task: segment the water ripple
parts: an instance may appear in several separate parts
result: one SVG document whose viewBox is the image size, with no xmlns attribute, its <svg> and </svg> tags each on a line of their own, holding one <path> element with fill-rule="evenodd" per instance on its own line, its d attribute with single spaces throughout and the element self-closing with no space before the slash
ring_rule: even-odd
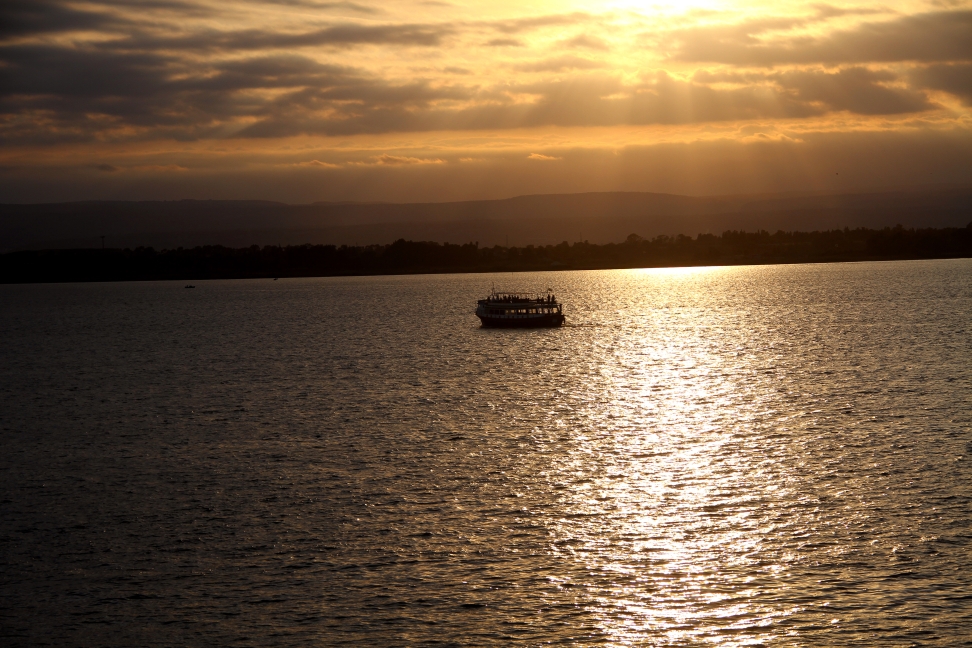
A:
<svg viewBox="0 0 972 648">
<path fill-rule="evenodd" d="M 0 622 L 5 645 L 298 645 L 909 645 L 952 646 L 966 643 L 972 627 L 972 469 L 972 340 L 972 261 L 951 261 L 529 274 L 517 276 L 519 287 L 554 285 L 568 305 L 568 326 L 558 330 L 500 331 L 481 329 L 470 310 L 478 294 L 509 278 L 482 275 L 207 282 L 188 292 L 168 283 L 0 286 L 2 470 Z"/>
</svg>

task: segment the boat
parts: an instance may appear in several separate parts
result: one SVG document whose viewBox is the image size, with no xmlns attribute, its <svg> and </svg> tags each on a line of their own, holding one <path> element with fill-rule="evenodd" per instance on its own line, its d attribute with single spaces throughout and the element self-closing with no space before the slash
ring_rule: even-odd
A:
<svg viewBox="0 0 972 648">
<path fill-rule="evenodd" d="M 497 292 L 493 290 L 487 298 L 478 300 L 476 312 L 484 327 L 520 328 L 557 327 L 563 325 L 564 321 L 563 307 L 549 289 L 546 294 L 519 292 Z"/>
</svg>

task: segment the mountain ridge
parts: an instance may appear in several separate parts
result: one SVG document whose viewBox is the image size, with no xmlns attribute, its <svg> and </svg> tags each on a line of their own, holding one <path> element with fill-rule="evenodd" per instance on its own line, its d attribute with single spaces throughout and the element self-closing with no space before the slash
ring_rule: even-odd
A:
<svg viewBox="0 0 972 648">
<path fill-rule="evenodd" d="M 807 231 L 848 227 L 964 227 L 972 217 L 972 187 L 869 192 L 737 195 L 700 197 L 648 192 L 588 192 L 568 194 L 530 194 L 503 199 L 420 203 L 337 202 L 296 205 L 273 201 L 254 200 L 90 201 L 25 204 L 0 204 L 0 250 L 101 247 L 102 238 L 109 247 L 151 246 L 159 248 L 215 244 L 234 246 L 313 243 L 349 244 L 386 243 L 399 238 L 456 242 L 477 241 L 483 244 L 547 244 L 586 239 L 599 243 L 623 240 L 631 232 L 643 236 L 708 233 L 732 230 Z"/>
</svg>

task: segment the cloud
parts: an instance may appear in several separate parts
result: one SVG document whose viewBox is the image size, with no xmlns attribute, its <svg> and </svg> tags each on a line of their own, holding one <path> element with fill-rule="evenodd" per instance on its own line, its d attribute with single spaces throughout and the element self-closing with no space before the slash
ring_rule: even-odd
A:
<svg viewBox="0 0 972 648">
<path fill-rule="evenodd" d="M 475 90 L 455 85 L 435 85 L 422 81 L 396 85 L 351 68 L 323 64 L 295 55 L 266 56 L 222 62 L 209 69 L 190 70 L 178 59 L 146 54 L 118 54 L 42 46 L 0 48 L 9 66 L 0 69 L 0 114 L 34 117 L 7 124 L 0 121 L 0 139 L 30 141 L 53 135 L 65 139 L 98 136 L 100 132 L 137 127 L 157 130 L 157 135 L 186 139 L 218 135 L 230 128 L 244 136 L 269 137 L 307 132 L 306 123 L 320 113 L 329 113 L 333 131 L 387 131 L 389 127 L 374 125 L 397 115 L 398 119 L 437 100 L 468 100 Z M 251 124 L 241 130 L 230 124 L 247 116 Z M 261 96 L 253 91 L 284 90 L 284 94 Z M 356 123 L 354 129 L 341 128 L 341 123 Z"/>
<path fill-rule="evenodd" d="M 226 104 L 232 98 L 215 93 L 203 94 L 182 91 L 172 76 L 184 70 L 179 60 L 153 53 L 113 54 L 42 45 L 0 47 L 0 57 L 5 64 L 0 70 L 0 116 L 19 115 L 17 120 L 0 120 L 0 141 L 42 141 L 48 138 L 63 141 L 94 139 L 114 129 L 174 127 L 196 131 L 214 123 L 214 112 L 232 112 Z"/>
<path fill-rule="evenodd" d="M 315 0 L 277 0 L 267 8 L 256 2 L 226 5 L 165 0 L 10 0 L 0 7 L 0 161 L 49 159 L 37 152 L 62 144 L 92 151 L 110 147 L 175 149 L 182 142 L 232 138 L 241 158 L 283 146 L 276 138 L 348 136 L 340 146 L 349 162 L 298 161 L 302 148 L 279 150 L 268 167 L 318 177 L 306 169 L 353 168 L 357 174 L 391 174 L 394 166 L 414 176 L 462 166 L 451 161 L 476 160 L 477 169 L 493 163 L 483 151 L 415 146 L 422 141 L 494 141 L 510 153 L 506 163 L 553 173 L 574 163 L 575 152 L 548 166 L 531 128 L 569 128 L 618 140 L 628 127 L 664 125 L 665 138 L 719 130 L 754 147 L 800 135 L 786 129 L 880 127 L 917 121 L 964 124 L 970 115 L 944 92 L 972 106 L 972 11 L 957 8 L 909 15 L 879 8 L 852 9 L 819 4 L 745 21 L 723 12 L 686 12 L 652 21 L 648 13 L 568 13 L 472 20 L 464 10 L 441 5 L 439 23 L 411 5 Z M 130 161 L 128 151 L 84 155 L 84 177 L 132 183 L 154 176 L 173 183 L 200 174 L 202 154 L 179 154 L 184 167 L 169 164 L 170 152 L 142 165 Z M 108 165 L 97 174 L 90 161 L 125 158 L 124 169 Z M 322 145 L 317 156 L 334 161 L 335 150 Z M 372 138 L 359 150 L 353 145 L 358 134 Z M 451 131 L 480 131 L 479 135 L 441 135 Z M 406 153 L 376 155 L 374 149 Z M 650 24 L 654 32 L 638 36 Z"/>
<path fill-rule="evenodd" d="M 676 31 L 664 38 L 671 59 L 688 62 L 713 62 L 737 65 L 766 66 L 819 63 L 830 64 L 911 61 L 972 61 L 972 11 L 945 11 L 898 17 L 887 21 L 864 23 L 850 29 L 835 31 L 819 37 L 759 38 L 763 34 L 777 30 L 787 30 L 805 23 L 798 19 L 774 19 L 754 20 L 727 26 L 697 27 Z"/>
<path fill-rule="evenodd" d="M 255 49 L 312 46 L 350 46 L 364 44 L 383 44 L 429 46 L 438 45 L 443 37 L 454 30 L 449 26 L 402 24 L 371 25 L 351 23 L 334 25 L 304 32 L 281 32 L 271 29 L 256 29 L 221 31 L 205 28 L 182 36 L 148 36 L 150 24 L 138 22 L 110 9 L 119 7 L 136 9 L 140 12 L 159 10 L 175 12 L 182 16 L 205 15 L 211 12 L 198 4 L 173 0 L 96 0 L 82 4 L 95 10 L 79 9 L 75 4 L 56 0 L 6 0 L 0 7 L 0 38 L 60 32 L 79 32 L 96 30 L 124 35 L 106 42 L 111 47 L 124 47 L 182 49 Z M 265 3 L 311 7 L 318 10 L 340 9 L 370 15 L 381 12 L 377 8 L 351 2 L 317 2 L 313 0 L 261 0 Z"/>
<path fill-rule="evenodd" d="M 93 168 L 104 173 L 117 173 L 126 171 L 147 172 L 151 173 L 180 172 L 189 171 L 188 167 L 176 164 L 141 164 L 124 167 L 120 167 L 110 164 L 104 163 L 95 165 Z"/>
<path fill-rule="evenodd" d="M 514 34 L 546 27 L 554 27 L 591 22 L 595 18 L 591 14 L 580 12 L 565 14 L 558 14 L 538 16 L 508 20 L 494 21 L 487 24 L 497 31 L 508 34 Z"/>
<path fill-rule="evenodd" d="M 48 95 L 77 98 L 117 97 L 159 92 L 167 82 L 167 69 L 178 61 L 170 56 L 153 53 L 110 53 L 46 45 L 15 45 L 0 48 L 0 58 L 5 64 L 0 70 L 0 98 L 15 95 Z"/>
<path fill-rule="evenodd" d="M 911 75 L 912 82 L 922 87 L 943 91 L 959 97 L 965 105 L 972 106 L 972 64 L 965 63 L 961 64 L 940 64 L 919 68 L 913 71 Z"/>
<path fill-rule="evenodd" d="M 329 168 L 333 169 L 340 168 L 341 165 L 325 162 L 315 159 L 309 161 L 296 163 L 296 166 L 316 167 L 323 168 Z"/>
<path fill-rule="evenodd" d="M 334 9 L 345 10 L 365 14 L 376 14 L 381 13 L 381 10 L 375 7 L 352 2 L 333 2 L 314 0 L 262 0 L 263 3 L 294 6 L 309 7 L 320 10 L 329 10 Z"/>
<path fill-rule="evenodd" d="M 271 55 L 239 59 L 218 63 L 204 75 L 183 78 L 172 83 L 173 90 L 222 92 L 251 89 L 286 88 L 304 88 L 310 86 L 335 88 L 347 84 L 362 84 L 361 72 L 352 68 L 319 63 L 304 56 L 292 55 Z"/>
<path fill-rule="evenodd" d="M 819 20 L 825 20 L 847 16 L 862 15 L 870 15 L 888 13 L 888 9 L 880 8 L 856 7 L 852 8 L 838 7 L 824 3 L 820 3 L 812 5 L 816 13 L 815 19 Z"/>
<path fill-rule="evenodd" d="M 253 151 L 242 157 L 236 149 L 221 157 L 201 158 L 189 173 L 158 174 L 163 181 L 153 180 L 152 174 L 92 173 L 90 166 L 74 167 L 67 160 L 50 167 L 6 169 L 0 175 L 0 193 L 6 202 L 42 202 L 98 199 L 110 194 L 121 199 L 250 198 L 307 203 L 320 200 L 425 202 L 477 198 L 505 198 L 524 194 L 599 191 L 648 191 L 682 194 L 733 194 L 772 191 L 843 191 L 872 188 L 901 189 L 925 183 L 961 183 L 967 186 L 972 173 L 972 131 L 968 128 L 936 128 L 920 127 L 842 132 L 831 129 L 801 133 L 802 142 L 754 137 L 750 141 L 732 137 L 618 147 L 597 145 L 589 141 L 572 149 L 562 161 L 548 162 L 528 159 L 529 147 L 499 151 L 475 150 L 475 164 L 363 165 L 353 167 L 355 182 L 321 182 L 320 174 L 295 172 L 292 167 L 277 166 L 278 152 L 270 151 L 265 158 Z M 438 153 L 417 151 L 401 154 L 410 157 L 436 157 Z M 205 172 L 205 182 L 200 182 L 198 172 Z"/>
<path fill-rule="evenodd" d="M 597 37 L 585 34 L 581 34 L 573 38 L 563 41 L 563 46 L 570 48 L 583 48 L 603 51 L 607 51 L 609 48 L 605 41 Z"/>
<path fill-rule="evenodd" d="M 402 156 L 397 156 L 386 154 L 372 157 L 367 160 L 353 163 L 357 165 L 372 166 L 409 166 L 416 165 L 445 164 L 444 160 L 436 158 L 422 158 Z"/>
<path fill-rule="evenodd" d="M 566 70 L 585 69 L 592 69 L 606 67 L 603 63 L 575 56 L 568 55 L 534 62 L 517 65 L 516 69 L 528 72 L 558 72 Z"/>
<path fill-rule="evenodd" d="M 821 69 L 797 70 L 785 72 L 742 72 L 724 71 L 712 72 L 701 70 L 693 74 L 693 81 L 705 84 L 727 84 L 758 87 L 770 84 L 775 87 L 775 91 L 803 104 L 822 108 L 828 111 L 846 111 L 861 115 L 885 115 L 922 112 L 937 107 L 928 100 L 924 92 L 903 86 L 905 78 L 889 70 L 876 70 L 857 66 L 830 72 Z"/>
<path fill-rule="evenodd" d="M 489 47 L 523 47 L 524 43 L 519 40 L 512 38 L 495 38 L 486 42 L 485 45 Z"/>
<path fill-rule="evenodd" d="M 5 38 L 34 34 L 95 29 L 118 26 L 119 19 L 109 14 L 82 10 L 67 6 L 59 2 L 47 0 L 5 0 L 0 5 L 0 37 Z"/>
<path fill-rule="evenodd" d="M 878 72 L 860 67 L 842 69 L 835 73 L 816 71 L 802 71 L 786 72 L 775 77 L 783 87 L 795 93 L 797 99 L 808 103 L 819 102 L 827 106 L 828 110 L 839 111 L 844 110 L 863 115 L 878 115 L 920 112 L 934 107 L 924 94 L 910 89 L 889 87 L 883 84 L 896 81 L 897 76 L 888 71 Z"/>
<path fill-rule="evenodd" d="M 844 111 L 862 115 L 917 113 L 935 108 L 920 89 L 905 87 L 906 78 L 886 70 L 852 67 L 832 72 L 817 69 L 780 72 L 698 72 L 688 81 L 658 71 L 630 81 L 611 72 L 568 74 L 563 78 L 485 86 L 415 80 L 399 84 L 351 67 L 324 64 L 294 54 L 261 56 L 216 62 L 209 68 L 191 69 L 179 58 L 150 54 L 109 53 L 48 46 L 19 46 L 0 49 L 9 66 L 0 69 L 0 114 L 22 116 L 16 120 L 0 121 L 0 141 L 15 142 L 69 141 L 81 138 L 144 137 L 192 139 L 230 135 L 262 139 L 309 134 L 321 135 L 519 128 L 542 126 L 599 126 L 694 123 L 776 118 L 797 119 Z M 599 62 L 567 56 L 524 64 L 519 70 L 548 73 L 599 67 Z M 962 68 L 927 68 L 925 83 L 961 89 Z"/>
<path fill-rule="evenodd" d="M 132 170 L 144 172 L 181 172 L 188 171 L 187 167 L 175 164 L 167 164 L 163 165 L 155 164 L 149 165 L 138 165 L 130 167 Z"/>
<path fill-rule="evenodd" d="M 137 9 L 139 13 L 176 13 L 183 17 L 206 15 L 211 11 L 197 3 L 175 0 L 95 0 L 83 3 L 74 3 L 61 0 L 5 0 L 0 5 L 0 39 L 69 32 L 99 31 L 122 32 L 137 29 L 138 22 L 114 10 L 120 8 Z"/>
<path fill-rule="evenodd" d="M 510 110 L 519 110 L 521 123 L 526 126 L 598 126 L 660 124 L 679 124 L 761 118 L 794 118 L 820 114 L 824 111 L 822 107 L 799 101 L 790 94 L 768 87 L 748 87 L 736 89 L 718 89 L 678 79 L 664 73 L 645 76 L 642 81 L 628 85 L 615 76 L 608 74 L 577 76 L 569 79 L 517 86 L 518 91 L 535 95 L 537 100 L 525 106 L 511 106 Z"/>
<path fill-rule="evenodd" d="M 561 160 L 564 158 L 560 157 L 549 156 L 537 153 L 532 153 L 527 156 L 527 159 L 533 160 L 546 161 L 550 161 Z"/>
<path fill-rule="evenodd" d="M 187 35 L 169 36 L 151 36 L 144 33 L 134 32 L 126 36 L 105 41 L 101 47 L 112 50 L 147 49 L 167 51 L 242 51 L 328 47 L 341 49 L 364 45 L 410 47 L 435 47 L 441 45 L 445 38 L 455 33 L 455 27 L 448 25 L 394 24 L 370 25 L 349 23 L 306 31 L 279 31 L 270 29 L 216 30 L 200 30 Z"/>
</svg>

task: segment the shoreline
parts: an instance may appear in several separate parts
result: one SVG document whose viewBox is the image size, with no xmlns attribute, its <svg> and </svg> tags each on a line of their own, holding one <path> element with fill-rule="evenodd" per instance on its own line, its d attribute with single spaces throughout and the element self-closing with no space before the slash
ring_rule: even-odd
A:
<svg viewBox="0 0 972 648">
<path fill-rule="evenodd" d="M 972 223 L 964 228 L 921 229 L 887 228 L 876 230 L 862 228 L 813 232 L 725 232 L 721 235 L 659 236 L 649 240 L 631 233 L 624 243 L 593 244 L 584 242 L 539 246 L 481 248 L 477 243 L 456 244 L 399 240 L 391 244 L 358 246 L 308 245 L 235 248 L 212 246 L 157 251 L 151 248 L 119 249 L 73 249 L 18 251 L 0 255 L 0 283 L 6 284 L 235 279 L 529 272 L 545 271 L 798 264 L 972 258 Z"/>
</svg>

